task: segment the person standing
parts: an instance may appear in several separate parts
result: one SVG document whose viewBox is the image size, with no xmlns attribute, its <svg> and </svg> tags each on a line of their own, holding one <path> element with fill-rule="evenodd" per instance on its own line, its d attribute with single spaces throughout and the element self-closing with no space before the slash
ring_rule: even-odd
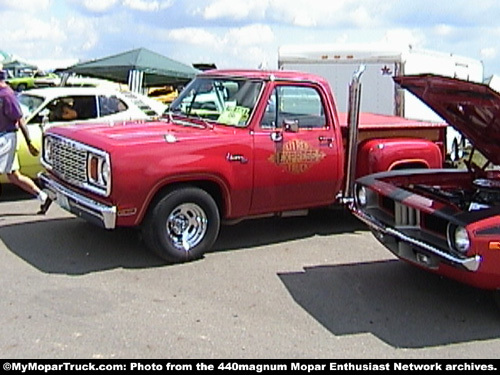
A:
<svg viewBox="0 0 500 375">
<path fill-rule="evenodd" d="M 31 178 L 24 175 L 19 172 L 19 163 L 17 153 L 17 130 L 21 130 L 26 141 L 30 153 L 34 156 L 39 156 L 39 151 L 36 147 L 32 145 L 27 128 L 25 124 L 19 103 L 15 94 L 6 82 L 6 72 L 0 69 L 0 174 L 6 174 L 9 181 L 36 197 L 41 203 L 38 214 L 45 214 L 52 202 L 45 192 L 40 189 Z"/>
</svg>

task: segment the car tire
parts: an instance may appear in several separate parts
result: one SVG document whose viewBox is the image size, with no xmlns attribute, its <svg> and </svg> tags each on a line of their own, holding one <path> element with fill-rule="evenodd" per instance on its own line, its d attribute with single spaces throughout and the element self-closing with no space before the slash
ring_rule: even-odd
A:
<svg viewBox="0 0 500 375">
<path fill-rule="evenodd" d="M 200 258 L 211 248 L 217 238 L 220 227 L 220 216 L 218 206 L 214 200 L 208 193 L 201 189 L 193 187 L 184 187 L 169 192 L 155 204 L 149 212 L 142 227 L 143 238 L 148 248 L 167 261 L 173 263 L 185 262 Z"/>
<path fill-rule="evenodd" d="M 491 294 L 492 298 L 496 305 L 499 310 L 500 310 L 500 289 L 495 290 L 491 291 Z"/>
<path fill-rule="evenodd" d="M 21 83 L 17 85 L 16 90 L 17 92 L 21 92 L 27 89 L 27 85 L 22 83 Z"/>
</svg>

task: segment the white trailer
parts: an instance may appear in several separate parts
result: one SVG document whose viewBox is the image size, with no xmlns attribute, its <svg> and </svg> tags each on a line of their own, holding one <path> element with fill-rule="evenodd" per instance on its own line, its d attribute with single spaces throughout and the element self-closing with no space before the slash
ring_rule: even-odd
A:
<svg viewBox="0 0 500 375">
<path fill-rule="evenodd" d="M 389 115 L 395 115 L 411 119 L 430 121 L 443 121 L 439 116 L 412 94 L 398 87 L 392 80 L 392 76 L 428 73 L 453 77 L 478 82 L 483 82 L 484 69 L 482 61 L 452 54 L 433 51 L 415 49 L 411 47 L 400 49 L 385 45 L 287 45 L 279 48 L 278 55 L 278 65 L 280 69 L 304 71 L 321 75 L 329 81 L 337 101 L 337 105 L 340 111 L 346 111 L 347 105 L 347 88 L 353 73 L 361 63 L 367 67 L 363 77 L 363 87 L 361 101 L 361 111 Z M 451 150 L 458 134 L 451 128 L 447 143 L 447 149 Z"/>
</svg>

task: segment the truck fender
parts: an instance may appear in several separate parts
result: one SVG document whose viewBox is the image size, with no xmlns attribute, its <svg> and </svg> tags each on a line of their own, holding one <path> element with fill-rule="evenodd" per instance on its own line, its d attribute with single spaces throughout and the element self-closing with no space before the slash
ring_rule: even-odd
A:
<svg viewBox="0 0 500 375">
<path fill-rule="evenodd" d="M 361 143 L 358 148 L 356 176 L 358 177 L 373 173 L 397 169 L 416 168 L 442 168 L 444 159 L 440 147 L 431 141 L 425 139 L 401 138 L 390 138 L 388 139 L 372 139 Z"/>
<path fill-rule="evenodd" d="M 138 214 L 136 224 L 142 223 L 150 209 L 156 205 L 163 197 L 175 190 L 179 190 L 188 187 L 195 187 L 205 191 L 214 199 L 220 209 L 220 213 L 223 217 L 227 216 L 231 206 L 230 201 L 230 193 L 227 183 L 221 178 L 215 176 L 201 175 L 192 174 L 194 175 L 186 175 L 178 176 L 174 179 L 167 179 L 159 181 L 150 191 L 143 204 Z"/>
</svg>

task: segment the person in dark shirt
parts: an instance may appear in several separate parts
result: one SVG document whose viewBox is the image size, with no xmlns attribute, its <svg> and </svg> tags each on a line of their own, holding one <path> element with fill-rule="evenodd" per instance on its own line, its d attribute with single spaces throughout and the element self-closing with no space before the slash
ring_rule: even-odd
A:
<svg viewBox="0 0 500 375">
<path fill-rule="evenodd" d="M 21 130 L 28 146 L 29 152 L 34 156 L 39 156 L 39 151 L 36 147 L 32 145 L 27 128 L 24 121 L 19 103 L 15 94 L 5 81 L 6 77 L 6 72 L 0 69 L 0 174 L 6 174 L 9 181 L 36 197 L 41 203 L 39 214 L 45 214 L 47 211 L 52 201 L 30 178 L 24 175 L 19 172 L 19 163 L 16 151 L 17 147 L 17 130 Z"/>
</svg>

